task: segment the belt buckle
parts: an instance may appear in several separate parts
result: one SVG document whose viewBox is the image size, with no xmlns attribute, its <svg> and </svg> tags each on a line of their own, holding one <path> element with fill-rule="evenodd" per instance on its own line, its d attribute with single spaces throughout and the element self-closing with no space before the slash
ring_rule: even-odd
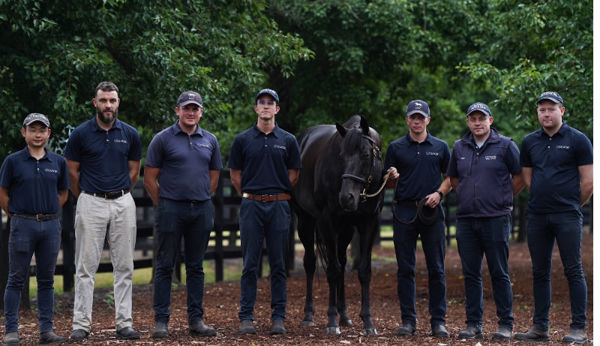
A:
<svg viewBox="0 0 600 346">
<path fill-rule="evenodd" d="M 271 195 L 260 195 L 260 201 L 264 203 L 269 202 Z"/>
<path fill-rule="evenodd" d="M 35 214 L 35 219 L 37 222 L 41 222 L 40 217 L 41 214 Z"/>
</svg>

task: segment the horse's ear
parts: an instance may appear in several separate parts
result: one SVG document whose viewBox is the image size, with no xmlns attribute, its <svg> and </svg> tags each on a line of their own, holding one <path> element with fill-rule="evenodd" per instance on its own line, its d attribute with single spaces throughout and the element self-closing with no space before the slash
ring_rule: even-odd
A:
<svg viewBox="0 0 600 346">
<path fill-rule="evenodd" d="M 338 132 L 340 133 L 341 137 L 343 137 L 345 136 L 347 132 L 346 128 L 341 125 L 340 124 L 336 122 L 336 127 Z"/>
<path fill-rule="evenodd" d="M 369 125 L 367 120 L 361 114 L 360 119 L 360 126 L 364 135 L 367 136 L 369 135 Z"/>
</svg>

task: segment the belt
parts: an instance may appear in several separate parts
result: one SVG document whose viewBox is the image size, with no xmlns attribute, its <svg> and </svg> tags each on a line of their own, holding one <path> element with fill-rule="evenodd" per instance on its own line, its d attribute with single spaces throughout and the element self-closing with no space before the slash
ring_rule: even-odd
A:
<svg viewBox="0 0 600 346">
<path fill-rule="evenodd" d="M 244 198 L 256 201 L 265 202 L 282 201 L 291 199 L 291 195 L 286 193 L 274 194 L 265 194 L 261 195 L 248 193 L 243 193 L 242 196 Z"/>
<path fill-rule="evenodd" d="M 395 203 L 400 206 L 411 207 L 418 207 L 420 200 L 402 200 L 400 201 L 394 200 L 394 204 Z"/>
<path fill-rule="evenodd" d="M 124 190 L 119 190 L 110 192 L 92 193 L 93 192 L 82 191 L 83 193 L 91 195 L 96 197 L 100 197 L 106 199 L 116 199 L 125 195 L 130 191 L 126 189 L 122 189 Z"/>
<path fill-rule="evenodd" d="M 55 214 L 15 214 L 14 216 L 20 217 L 28 219 L 32 219 L 37 221 L 39 222 L 53 220 L 58 219 L 61 215 L 57 213 Z"/>
</svg>

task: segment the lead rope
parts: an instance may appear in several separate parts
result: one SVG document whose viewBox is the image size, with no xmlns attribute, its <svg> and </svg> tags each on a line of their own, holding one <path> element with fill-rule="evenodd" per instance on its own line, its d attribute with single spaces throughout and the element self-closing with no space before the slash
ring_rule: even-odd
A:
<svg viewBox="0 0 600 346">
<path fill-rule="evenodd" d="M 389 170 L 384 176 L 384 180 L 381 186 L 375 193 L 371 194 L 367 194 L 366 192 L 366 188 L 364 188 L 364 189 L 360 196 L 364 199 L 366 198 L 370 198 L 375 197 L 381 193 L 381 192 L 385 187 L 387 183 L 387 181 L 389 177 Z"/>
</svg>

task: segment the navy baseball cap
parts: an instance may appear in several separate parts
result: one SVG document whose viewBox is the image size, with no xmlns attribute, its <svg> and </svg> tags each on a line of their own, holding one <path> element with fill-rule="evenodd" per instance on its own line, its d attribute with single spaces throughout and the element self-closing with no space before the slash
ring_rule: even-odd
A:
<svg viewBox="0 0 600 346">
<path fill-rule="evenodd" d="M 258 100 L 261 96 L 266 94 L 271 96 L 278 104 L 279 102 L 279 97 L 276 91 L 266 88 L 268 89 L 263 89 L 259 91 L 256 97 L 256 100 Z"/>
<path fill-rule="evenodd" d="M 548 92 L 543 92 L 539 97 L 537 101 L 538 105 L 541 101 L 545 100 L 548 100 L 553 102 L 554 103 L 564 103 L 562 98 L 557 92 L 551 91 L 546 91 Z"/>
<path fill-rule="evenodd" d="M 474 112 L 477 111 L 481 112 L 486 115 L 489 116 L 491 116 L 491 112 L 489 108 L 486 104 L 480 102 L 476 102 L 478 103 L 475 103 L 470 106 L 469 107 L 466 114 L 468 116 Z"/>
<path fill-rule="evenodd" d="M 406 111 L 406 115 L 407 117 L 412 115 L 413 114 L 417 113 L 421 114 L 425 117 L 430 117 L 430 110 L 428 105 L 427 102 L 420 100 L 412 100 L 408 105 Z"/>
<path fill-rule="evenodd" d="M 196 92 L 192 91 L 184 91 L 179 97 L 177 103 L 178 106 L 185 106 L 191 103 L 197 104 L 200 107 L 202 107 L 202 99 L 200 95 Z"/>
<path fill-rule="evenodd" d="M 50 123 L 47 117 L 44 115 L 40 113 L 29 113 L 24 120 L 23 125 L 23 127 L 26 127 L 30 125 L 35 122 L 40 122 L 46 126 L 46 127 L 50 127 Z"/>
</svg>

